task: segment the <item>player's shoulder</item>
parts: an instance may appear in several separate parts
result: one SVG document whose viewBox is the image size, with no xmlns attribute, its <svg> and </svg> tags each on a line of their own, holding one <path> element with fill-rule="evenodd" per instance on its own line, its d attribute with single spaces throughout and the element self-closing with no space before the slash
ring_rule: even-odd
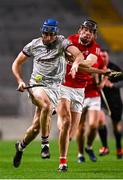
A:
<svg viewBox="0 0 123 180">
<path fill-rule="evenodd" d="M 39 38 L 32 39 L 32 43 L 36 43 L 40 41 L 41 41 L 41 37 L 37 37 Z"/>
<path fill-rule="evenodd" d="M 93 46 L 95 46 L 97 48 L 101 49 L 101 46 L 95 41 L 94 40 Z"/>
<path fill-rule="evenodd" d="M 38 38 L 33 39 L 31 43 L 32 47 L 36 47 L 42 45 L 40 46 L 44 46 L 44 44 L 42 40 L 42 37 L 38 37 Z"/>
<path fill-rule="evenodd" d="M 64 41 L 62 40 L 67 39 L 62 35 L 57 35 L 57 40 L 60 41 Z"/>
<path fill-rule="evenodd" d="M 62 35 L 58 35 L 57 38 L 57 44 L 61 44 L 63 46 L 61 47 L 66 47 L 70 45 L 71 43 L 71 41 L 66 38 Z"/>
<path fill-rule="evenodd" d="M 68 36 L 68 39 L 73 40 L 74 39 L 78 39 L 79 38 L 79 34 L 72 34 Z"/>
</svg>

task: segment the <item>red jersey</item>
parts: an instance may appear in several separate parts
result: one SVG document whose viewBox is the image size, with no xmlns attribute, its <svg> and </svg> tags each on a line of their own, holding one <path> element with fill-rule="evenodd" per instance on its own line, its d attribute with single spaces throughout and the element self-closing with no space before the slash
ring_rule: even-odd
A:
<svg viewBox="0 0 123 180">
<path fill-rule="evenodd" d="M 70 70 L 72 65 L 68 63 L 66 69 L 65 81 L 64 81 L 63 85 L 75 88 L 82 88 L 87 86 L 87 83 L 91 81 L 92 77 L 93 76 L 89 73 L 83 72 L 77 72 L 75 78 L 73 79 L 71 75 L 69 75 Z M 79 34 L 75 34 L 68 37 L 68 38 L 72 43 L 74 45 L 83 53 L 84 57 L 85 60 L 86 58 L 90 53 L 94 54 L 98 57 L 100 53 L 100 46 L 95 42 L 93 42 L 87 46 L 83 45 L 80 40 L 79 38 Z M 95 65 L 96 67 L 96 64 Z"/>
</svg>

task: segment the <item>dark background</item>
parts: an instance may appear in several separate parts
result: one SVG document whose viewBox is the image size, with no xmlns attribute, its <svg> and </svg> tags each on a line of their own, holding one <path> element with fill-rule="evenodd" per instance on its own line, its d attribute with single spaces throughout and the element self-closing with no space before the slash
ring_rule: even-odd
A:
<svg viewBox="0 0 123 180">
<path fill-rule="evenodd" d="M 23 108 L 26 102 L 22 100 L 22 96 L 16 90 L 17 84 L 12 74 L 11 70 L 11 66 L 15 58 L 25 45 L 33 39 L 39 37 L 40 33 L 39 29 L 45 19 L 50 18 L 54 18 L 58 20 L 60 25 L 60 33 L 67 37 L 69 35 L 76 32 L 83 19 L 87 18 L 95 18 L 99 26 L 112 26 L 120 26 L 122 29 L 123 21 L 123 11 L 122 13 L 123 5 L 123 1 L 119 0 L 115 1 L 115 0 L 94 1 L 88 0 L 83 1 L 79 0 L 23 0 L 0 0 L 0 117 L 7 116 L 18 116 L 23 114 Z M 118 65 L 123 69 L 123 46 L 122 48 L 123 41 L 123 37 L 120 37 L 121 43 L 114 42 L 112 37 L 112 45 L 105 39 L 105 35 L 111 36 L 109 31 L 107 31 L 107 34 L 102 33 L 100 27 L 97 40 L 103 48 L 108 48 L 110 52 L 110 59 Z M 31 60 L 25 64 L 23 68 L 24 73 L 24 78 L 27 83 L 29 79 L 32 67 L 32 62 Z M 119 37 L 119 32 L 114 31 L 114 36 L 115 38 Z M 112 18 L 115 12 L 119 18 Z M 95 13 L 102 12 L 104 17 L 100 17 L 102 16 Z M 117 44 L 117 48 L 113 48 L 113 43 Z M 106 12 L 103 8 L 107 8 Z"/>
</svg>

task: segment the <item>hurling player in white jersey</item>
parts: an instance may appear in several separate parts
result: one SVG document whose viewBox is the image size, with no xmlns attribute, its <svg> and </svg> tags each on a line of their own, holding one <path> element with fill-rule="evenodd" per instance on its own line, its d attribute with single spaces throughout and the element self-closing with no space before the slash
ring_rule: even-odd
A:
<svg viewBox="0 0 123 180">
<path fill-rule="evenodd" d="M 37 87 L 34 87 L 29 90 L 29 93 L 33 103 L 36 107 L 35 113 L 32 124 L 27 130 L 22 140 L 18 141 L 15 145 L 16 151 L 13 161 L 14 167 L 19 167 L 25 147 L 37 136 L 40 131 L 41 126 L 41 140 L 42 144 L 41 157 L 44 158 L 50 158 L 49 145 L 48 139 L 49 135 L 50 119 L 51 112 L 53 107 L 57 105 L 57 101 L 59 94 L 59 87 L 63 79 L 65 71 L 64 72 L 65 60 L 64 55 L 66 51 L 70 53 L 74 58 L 74 62 L 72 68 L 71 75 L 75 76 L 74 75 L 78 66 L 83 63 L 83 67 L 88 67 L 87 63 L 83 62 L 84 57 L 77 47 L 73 46 L 72 43 L 61 35 L 58 35 L 59 28 L 58 27 L 58 21 L 51 19 L 46 19 L 40 29 L 41 31 L 41 37 L 34 39 L 24 47 L 22 51 L 19 54 L 14 61 L 12 65 L 12 70 L 18 84 L 18 91 L 23 92 L 25 91 L 26 84 L 23 79 L 21 70 L 23 63 L 29 59 L 29 57 L 33 57 L 33 68 L 30 80 L 30 85 L 37 85 Z"/>
</svg>

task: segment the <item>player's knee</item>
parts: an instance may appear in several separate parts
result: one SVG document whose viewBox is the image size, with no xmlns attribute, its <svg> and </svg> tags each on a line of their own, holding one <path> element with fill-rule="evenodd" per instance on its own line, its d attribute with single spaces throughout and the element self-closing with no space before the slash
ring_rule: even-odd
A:
<svg viewBox="0 0 123 180">
<path fill-rule="evenodd" d="M 71 125 L 71 122 L 69 118 L 65 117 L 66 118 L 63 118 L 59 120 L 58 120 L 57 124 L 60 131 L 64 129 L 65 131 L 66 129 L 66 131 L 70 129 Z"/>
<path fill-rule="evenodd" d="M 70 112 L 66 110 L 62 109 L 62 111 L 60 110 L 58 114 L 59 114 L 58 120 L 57 125 L 58 123 L 59 130 L 64 129 L 68 129 L 69 128 L 70 130 L 71 123 L 71 119 Z"/>
<path fill-rule="evenodd" d="M 71 125 L 71 122 L 69 118 L 65 118 L 62 125 L 64 129 L 67 129 L 65 130 L 70 129 Z"/>
<path fill-rule="evenodd" d="M 60 114 L 61 114 L 62 119 L 70 119 L 71 117 L 69 110 L 65 109 L 66 110 L 62 109 Z"/>
<path fill-rule="evenodd" d="M 47 102 L 44 102 L 42 105 L 42 111 L 48 113 L 51 111 L 51 104 Z"/>
<path fill-rule="evenodd" d="M 38 122 L 37 124 L 33 124 L 32 129 L 32 130 L 34 134 L 38 134 L 40 131 L 40 124 Z"/>
</svg>

